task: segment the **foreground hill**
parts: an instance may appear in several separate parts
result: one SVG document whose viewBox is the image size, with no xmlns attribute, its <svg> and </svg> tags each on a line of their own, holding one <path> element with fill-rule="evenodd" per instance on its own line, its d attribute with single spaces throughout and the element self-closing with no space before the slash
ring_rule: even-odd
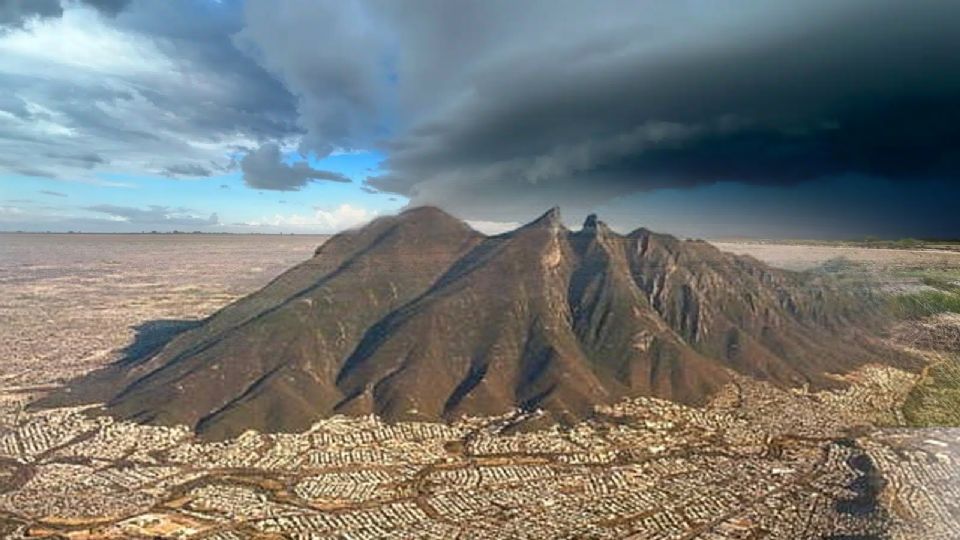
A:
<svg viewBox="0 0 960 540">
<path fill-rule="evenodd" d="M 148 423 L 186 424 L 210 438 L 233 437 L 246 429 L 295 432 L 330 414 L 377 414 L 389 419 L 453 419 L 465 414 L 497 414 L 515 407 L 544 409 L 548 418 L 567 423 L 590 415 L 593 406 L 636 395 L 649 395 L 692 404 L 703 403 L 736 372 L 787 386 L 829 387 L 842 384 L 836 375 L 872 361 L 913 365 L 874 337 L 884 324 L 878 304 L 865 295 L 836 289 L 812 276 L 773 269 L 751 258 L 727 254 L 701 241 L 686 241 L 640 229 L 626 235 L 617 234 L 592 215 L 576 233 L 563 227 L 556 209 L 510 233 L 488 238 L 438 209 L 417 208 L 335 236 L 320 247 L 313 258 L 289 270 L 261 290 L 230 305 L 145 358 L 119 363 L 81 379 L 38 405 L 103 402 L 109 414 Z"/>
</svg>

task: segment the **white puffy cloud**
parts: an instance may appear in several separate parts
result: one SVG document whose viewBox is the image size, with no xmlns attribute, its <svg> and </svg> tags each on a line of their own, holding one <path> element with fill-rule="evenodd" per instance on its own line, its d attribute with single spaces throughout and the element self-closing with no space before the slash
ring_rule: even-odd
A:
<svg viewBox="0 0 960 540">
<path fill-rule="evenodd" d="M 377 213 L 366 209 L 349 204 L 342 204 L 332 209 L 327 209 L 320 207 L 314 208 L 313 214 L 301 214 L 297 213 L 285 214 L 276 214 L 270 217 L 266 217 L 243 224 L 249 227 L 282 230 L 296 229 L 312 232 L 334 232 L 363 225 L 376 217 Z"/>
<path fill-rule="evenodd" d="M 32 75 L 40 72 L 63 79 L 82 74 L 86 77 L 97 76 L 165 75 L 176 68 L 175 62 L 164 54 L 153 40 L 145 36 L 116 28 L 104 20 L 95 10 L 82 8 L 67 9 L 61 18 L 33 19 L 22 28 L 7 33 L 0 37 L 0 70 L 7 74 Z"/>
<path fill-rule="evenodd" d="M 521 223 L 517 222 L 505 222 L 478 220 L 468 220 L 467 223 L 473 228 L 487 235 L 495 235 L 511 231 L 521 226 Z"/>
<path fill-rule="evenodd" d="M 220 221 L 217 214 L 213 213 L 206 217 L 198 216 L 195 211 L 185 208 L 173 208 L 156 205 L 151 205 L 146 208 L 102 204 L 85 207 L 84 209 L 93 212 L 106 215 L 108 219 L 135 224 L 192 227 L 206 228 L 218 225 Z"/>
</svg>

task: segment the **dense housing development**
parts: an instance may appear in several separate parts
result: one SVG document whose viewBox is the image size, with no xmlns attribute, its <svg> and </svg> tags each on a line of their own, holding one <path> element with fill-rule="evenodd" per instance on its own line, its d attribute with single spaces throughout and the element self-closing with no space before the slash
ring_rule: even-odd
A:
<svg viewBox="0 0 960 540">
<path fill-rule="evenodd" d="M 515 431 L 538 412 L 516 412 L 496 417 L 468 417 L 457 423 L 385 423 L 375 417 L 333 417 L 297 434 L 248 433 L 219 443 L 200 440 L 184 427 L 143 426 L 72 408 L 23 413 L 18 393 L 6 394 L 0 446 L 0 506 L 7 538 L 41 538 L 55 533 L 73 538 L 184 537 L 229 539 L 236 538 L 560 538 L 571 534 L 588 538 L 751 538 L 762 532 L 773 538 L 810 538 L 828 535 L 887 538 L 945 538 L 960 525 L 956 504 L 960 463 L 960 430 L 878 429 L 876 425 L 890 422 L 916 376 L 890 368 L 869 367 L 857 373 L 858 383 L 841 392 L 795 393 L 744 378 L 736 380 L 707 407 L 693 408 L 653 398 L 638 398 L 598 409 L 595 418 L 567 428 Z"/>
</svg>

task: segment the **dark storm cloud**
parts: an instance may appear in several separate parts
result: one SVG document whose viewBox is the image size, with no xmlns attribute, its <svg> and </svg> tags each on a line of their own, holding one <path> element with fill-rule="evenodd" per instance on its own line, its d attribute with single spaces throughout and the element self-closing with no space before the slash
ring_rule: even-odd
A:
<svg viewBox="0 0 960 540">
<path fill-rule="evenodd" d="M 85 210 L 108 215 L 128 223 L 147 225 L 160 225 L 190 227 L 204 227 L 217 225 L 220 221 L 218 216 L 215 212 L 206 218 L 196 217 L 190 209 L 182 208 L 172 208 L 164 206 L 153 205 L 143 208 L 105 204 L 84 207 Z"/>
<path fill-rule="evenodd" d="M 29 20 L 42 18 L 59 17 L 63 15 L 63 9 L 61 0 L 0 0 L 0 31 L 4 26 L 11 27 L 21 27 Z M 116 15 L 129 4 L 131 0 L 80 0 L 80 4 L 88 5 L 107 15 Z"/>
<path fill-rule="evenodd" d="M 214 174 L 213 170 L 207 167 L 197 164 L 174 164 L 163 168 L 161 172 L 164 176 L 173 177 L 190 177 L 197 178 L 208 177 Z"/>
<path fill-rule="evenodd" d="M 46 157 L 58 160 L 68 165 L 77 166 L 89 169 L 109 162 L 106 158 L 94 152 L 90 152 L 71 154 L 61 154 L 54 152 L 48 152 Z"/>
<path fill-rule="evenodd" d="M 348 9 L 334 9 L 342 3 L 289 2 L 277 10 L 272 2 L 250 0 L 244 37 L 256 47 L 260 63 L 278 75 L 298 98 L 308 150 L 363 146 L 378 140 L 387 154 L 386 174 L 369 180 L 369 186 L 411 197 L 414 203 L 439 203 L 469 218 L 518 219 L 548 203 L 585 209 L 630 193 L 666 187 L 690 187 L 724 181 L 781 187 L 830 176 L 859 175 L 902 181 L 955 177 L 960 171 L 960 127 L 960 12 L 952 2 L 878 0 L 740 3 L 650 2 L 631 7 L 618 2 L 421 2 L 415 3 L 353 2 Z M 321 34 L 324 47 L 309 46 Z"/>
<path fill-rule="evenodd" d="M 26 118 L 29 114 L 26 107 L 26 102 L 22 99 L 9 93 L 2 93 L 0 96 L 0 112 L 4 112 L 18 118 Z"/>
<path fill-rule="evenodd" d="M 291 164 L 284 163 L 278 146 L 272 143 L 268 143 L 255 150 L 248 152 L 242 159 L 240 164 L 245 184 L 252 188 L 282 191 L 297 191 L 313 180 L 319 180 L 348 183 L 351 181 L 341 173 L 311 168 L 308 163 L 302 161 Z"/>
<path fill-rule="evenodd" d="M 278 139 L 300 134 L 302 130 L 298 127 L 294 98 L 282 84 L 234 45 L 234 35 L 243 30 L 243 13 L 226 3 L 220 7 L 212 2 L 202 6 L 192 0 L 169 0 L 164 2 L 137 2 L 119 16 L 118 24 L 155 39 L 160 49 L 183 66 L 193 67 L 186 82 L 203 84 L 185 84 L 174 94 L 163 88 L 144 92 L 144 97 L 158 107 L 177 111 L 183 122 L 198 133 L 227 133 L 230 128 L 239 128 L 258 140 Z"/>
<path fill-rule="evenodd" d="M 20 162 L 13 160 L 8 160 L 0 157 L 0 168 L 5 168 L 16 175 L 41 178 L 41 177 L 50 178 L 57 178 L 56 174 L 52 171 L 42 168 L 36 167 L 30 164 Z"/>
<path fill-rule="evenodd" d="M 28 21 L 35 18 L 56 17 L 61 16 L 63 11 L 59 0 L 0 0 L 0 31 L 5 27 L 19 27 L 24 25 Z"/>
<path fill-rule="evenodd" d="M 464 205 L 475 199 L 459 199 L 482 184 L 486 193 L 520 194 L 592 203 L 633 191 L 725 181 L 783 185 L 834 175 L 859 174 L 904 180 L 951 177 L 960 174 L 960 152 L 953 141 L 960 139 L 960 12 L 944 3 L 877 3 L 870 9 L 844 11 L 778 35 L 716 47 L 696 47 L 659 57 L 618 55 L 612 60 L 577 64 L 578 50 L 552 63 L 553 69 L 532 71 L 526 61 L 513 63 L 476 86 L 476 98 L 397 140 L 386 167 L 394 172 L 370 184 L 418 199 Z M 486 197 L 493 208 L 498 197 Z"/>
<path fill-rule="evenodd" d="M 131 2 L 131 0 L 80 0 L 85 4 L 95 8 L 106 14 L 112 15 L 116 15 L 127 7 Z"/>
<path fill-rule="evenodd" d="M 338 149 L 366 148 L 369 133 L 383 129 L 388 120 L 390 96 L 384 84 L 389 76 L 384 70 L 389 68 L 380 27 L 371 19 L 370 6 L 357 2 L 317 2 L 294 0 L 289 2 L 256 1 L 245 3 L 245 27 L 234 36 L 234 43 L 268 71 L 277 77 L 298 100 L 299 124 L 306 132 L 301 150 L 311 151 L 322 157 Z"/>
</svg>

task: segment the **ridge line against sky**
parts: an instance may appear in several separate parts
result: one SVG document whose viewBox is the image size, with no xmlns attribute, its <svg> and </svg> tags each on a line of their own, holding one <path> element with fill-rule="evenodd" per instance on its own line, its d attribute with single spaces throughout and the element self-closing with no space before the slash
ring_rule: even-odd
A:
<svg viewBox="0 0 960 540">
<path fill-rule="evenodd" d="M 595 211 L 615 227 L 645 226 L 685 236 L 844 237 L 960 237 L 960 147 L 960 10 L 946 0 L 825 0 L 757 2 L 647 1 L 636 3 L 552 0 L 462 2 L 430 1 L 196 0 L 0 0 L 0 230 L 92 231 L 335 232 L 412 205 L 435 204 L 489 232 L 500 232 L 557 204 L 573 224 Z"/>
</svg>

